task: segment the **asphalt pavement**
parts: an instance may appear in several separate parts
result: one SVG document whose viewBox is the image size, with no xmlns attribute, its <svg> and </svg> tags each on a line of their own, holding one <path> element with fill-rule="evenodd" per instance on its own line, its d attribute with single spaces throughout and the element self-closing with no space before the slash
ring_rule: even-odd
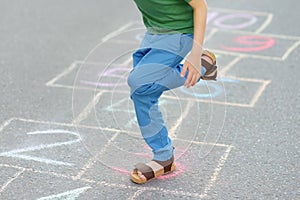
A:
<svg viewBox="0 0 300 200">
<path fill-rule="evenodd" d="M 284 1 L 258 0 L 251 1 L 241 0 L 208 1 L 209 10 L 205 43 L 204 47 L 216 53 L 219 70 L 218 82 L 202 81 L 192 89 L 180 88 L 167 92 L 161 97 L 160 106 L 175 147 L 176 171 L 142 185 L 136 185 L 129 180 L 129 173 L 137 162 L 148 162 L 151 158 L 151 152 L 140 136 L 126 80 L 132 66 L 131 54 L 139 45 L 145 31 L 143 27 L 140 14 L 131 0 L 120 1 L 46 0 L 42 1 L 0 0 L 0 88 L 2 92 L 0 100 L 1 109 L 0 122 L 0 200 L 35 199 L 45 200 L 56 199 L 190 199 L 300 199 L 300 152 L 299 148 L 300 118 L 300 87 L 298 65 L 300 58 L 300 42 L 299 13 L 296 9 L 300 7 L 300 2 L 289 0 Z"/>
</svg>

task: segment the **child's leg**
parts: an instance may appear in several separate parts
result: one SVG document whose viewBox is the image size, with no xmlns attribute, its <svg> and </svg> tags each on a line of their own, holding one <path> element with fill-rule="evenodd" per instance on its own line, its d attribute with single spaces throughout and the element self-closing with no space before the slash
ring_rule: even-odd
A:
<svg viewBox="0 0 300 200">
<path fill-rule="evenodd" d="M 162 161 L 170 159 L 173 154 L 173 148 L 171 139 L 168 136 L 168 132 L 161 113 L 158 106 L 158 99 L 164 91 L 182 86 L 185 82 L 185 78 L 180 77 L 180 73 L 182 66 L 180 63 L 190 50 L 192 45 L 193 40 L 189 37 L 176 36 L 172 35 L 171 37 L 176 41 L 173 42 L 179 46 L 174 48 L 172 40 L 170 43 L 170 37 L 150 35 L 146 35 L 146 42 L 150 42 L 146 45 L 142 45 L 140 49 L 135 52 L 133 56 L 134 64 L 134 68 L 131 72 L 128 78 L 128 83 L 131 89 L 131 97 L 133 101 L 139 126 L 142 134 L 146 142 L 151 148 L 153 152 L 155 160 Z M 173 50 L 178 48 L 177 52 Z M 165 44 L 167 48 L 163 48 Z M 154 49 L 150 47 L 154 45 Z"/>
<path fill-rule="evenodd" d="M 164 91 L 184 85 L 185 79 L 180 77 L 180 63 L 182 59 L 177 55 L 163 50 L 155 49 L 142 49 L 135 53 L 143 56 L 143 51 L 147 53 L 135 67 L 128 77 L 128 83 L 131 88 L 131 97 L 133 101 L 139 126 L 142 134 L 146 142 L 151 148 L 153 152 L 155 160 L 162 161 L 170 159 L 173 154 L 173 148 L 171 139 L 168 136 L 168 132 L 161 113 L 158 106 L 158 99 Z"/>
</svg>

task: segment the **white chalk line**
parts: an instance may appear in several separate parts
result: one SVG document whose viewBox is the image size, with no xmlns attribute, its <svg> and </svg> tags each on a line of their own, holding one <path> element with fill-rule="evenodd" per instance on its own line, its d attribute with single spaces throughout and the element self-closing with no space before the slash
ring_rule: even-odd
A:
<svg viewBox="0 0 300 200">
<path fill-rule="evenodd" d="M 23 148 L 15 150 L 9 151 L 9 152 L 14 154 L 19 153 L 30 151 L 41 150 L 46 148 L 50 148 L 63 145 L 67 145 L 75 143 L 80 141 L 80 135 L 77 133 L 69 131 L 64 130 L 60 130 L 54 129 L 56 130 L 38 131 L 30 132 L 26 133 L 29 135 L 46 134 L 50 134 L 65 133 L 77 136 L 77 139 L 75 140 L 64 142 L 57 143 L 53 144 L 44 144 L 36 146 L 25 148 Z M 0 156 L 2 154 L 1 152 Z"/>
<path fill-rule="evenodd" d="M 1 153 L 0 157 L 1 156 L 3 156 L 8 157 L 21 159 L 26 160 L 30 160 L 42 163 L 54 165 L 59 165 L 70 166 L 74 166 L 74 164 L 61 161 L 51 160 L 53 159 L 40 158 L 35 156 L 31 156 L 18 154 L 11 154 L 4 152 L 6 153 Z"/>
<path fill-rule="evenodd" d="M 169 190 L 157 187 L 138 186 L 133 186 L 122 184 L 108 183 L 104 181 L 100 181 L 102 182 L 96 182 L 96 184 L 97 184 L 109 187 L 115 188 L 130 189 L 139 190 L 143 190 L 143 192 L 148 191 L 157 191 L 162 192 L 166 194 L 168 194 L 180 196 L 187 196 L 194 197 L 198 198 L 203 196 L 202 195 L 198 193 L 186 192 L 187 191 L 173 190 Z"/>
<path fill-rule="evenodd" d="M 0 128 L 0 132 L 8 125 L 17 118 L 11 118 L 7 120 L 2 124 L 1 124 Z"/>
<path fill-rule="evenodd" d="M 64 77 L 74 70 L 74 67 L 75 69 L 78 63 L 78 61 L 73 61 L 75 62 L 71 63 L 71 65 L 59 74 L 46 83 L 46 86 L 51 86 L 60 79 Z"/>
<path fill-rule="evenodd" d="M 131 64 L 133 60 L 132 56 L 131 56 L 121 64 L 127 65 Z"/>
<path fill-rule="evenodd" d="M 282 57 L 271 56 L 267 56 L 254 54 L 250 54 L 234 52 L 227 51 L 216 49 L 210 48 L 211 51 L 218 54 L 228 55 L 240 57 L 249 58 L 253 58 L 265 60 L 269 60 L 282 61 Z"/>
<path fill-rule="evenodd" d="M 250 103 L 251 106 L 254 107 L 256 103 L 259 99 L 265 89 L 266 89 L 267 85 L 271 83 L 270 79 L 269 81 L 264 81 L 260 88 L 259 89 L 256 94 L 253 98 Z"/>
<path fill-rule="evenodd" d="M 20 170 L 14 174 L 11 179 L 10 179 L 5 183 L 4 183 L 0 189 L 0 194 L 7 188 L 9 184 L 10 184 L 20 176 L 25 170 L 23 167 L 22 169 L 18 169 Z"/>
<path fill-rule="evenodd" d="M 117 111 L 125 111 L 125 110 L 123 109 L 119 109 L 115 107 L 117 107 L 123 105 L 121 104 L 127 101 L 128 101 L 128 97 L 126 98 L 126 97 L 119 100 L 115 103 L 112 104 L 114 105 L 110 105 L 104 109 L 106 110 L 104 111 L 112 111 L 110 112 Z M 126 109 L 126 112 L 128 111 Z M 133 111 L 132 111 L 133 113 L 135 112 Z"/>
<path fill-rule="evenodd" d="M 56 84 L 52 84 L 51 87 L 63 88 L 68 89 L 75 90 L 73 89 L 89 90 L 96 91 L 111 92 L 111 90 L 107 89 L 101 89 L 101 90 L 97 88 L 94 88 L 82 86 L 78 86 L 74 87 L 73 85 L 68 85 Z M 121 90 L 119 90 L 120 93 L 129 94 L 129 91 Z"/>
<path fill-rule="evenodd" d="M 205 36 L 204 41 L 204 43 L 211 39 L 218 31 L 218 29 L 216 28 L 212 28 L 207 36 Z"/>
<path fill-rule="evenodd" d="M 242 10 L 238 9 L 240 10 L 230 9 L 224 8 L 210 7 L 210 10 L 214 10 L 219 11 L 217 10 L 229 13 L 248 13 L 260 16 L 267 16 L 271 14 L 272 13 L 264 12 L 254 11 L 246 10 Z"/>
<path fill-rule="evenodd" d="M 224 105 L 228 106 L 243 107 L 250 107 L 252 106 L 247 103 L 238 103 L 223 101 L 210 100 L 202 99 L 197 99 L 190 97 L 192 98 L 186 97 L 180 97 L 180 100 L 189 101 L 193 101 L 198 102 L 211 104 Z M 174 97 L 172 97 L 174 96 L 163 95 L 163 97 L 171 99 L 178 99 Z"/>
<path fill-rule="evenodd" d="M 75 176 L 74 177 L 75 180 L 77 180 L 81 178 L 86 172 L 88 170 L 96 163 L 101 156 L 105 153 L 107 149 L 111 144 L 117 137 L 119 134 L 119 132 L 118 132 L 114 134 L 107 142 L 104 146 L 99 152 L 100 153 L 98 153 L 90 159 L 88 161 L 79 171 L 79 173 Z"/>
<path fill-rule="evenodd" d="M 95 107 L 96 105 L 99 101 L 101 96 L 102 96 L 103 92 L 101 91 L 97 93 L 94 97 L 83 110 L 72 122 L 72 124 L 78 124 L 80 123 L 88 117 L 91 112 Z"/>
<path fill-rule="evenodd" d="M 224 147 L 228 148 L 229 147 L 233 147 L 232 145 L 224 144 L 220 143 L 204 142 L 192 140 L 187 140 L 179 138 L 175 138 L 174 140 L 183 141 L 181 142 L 186 142 L 198 145 L 206 145 L 220 147 Z"/>
<path fill-rule="evenodd" d="M 175 133 L 177 129 L 182 123 L 182 121 L 186 118 L 194 104 L 194 101 L 188 101 L 185 107 L 183 112 L 179 117 L 173 126 L 170 128 L 169 133 L 170 137 L 173 139 L 177 138 L 176 137 L 176 133 Z"/>
<path fill-rule="evenodd" d="M 99 62 L 89 61 L 80 60 L 76 61 L 78 64 L 83 65 L 96 65 L 94 66 L 103 65 L 107 65 L 110 63 L 106 62 Z M 119 64 L 114 64 L 117 65 L 121 65 L 121 63 Z"/>
<path fill-rule="evenodd" d="M 35 173 L 44 174 L 53 176 L 61 178 L 72 179 L 73 181 L 72 177 L 66 175 L 53 172 L 49 171 L 44 171 L 31 168 L 27 167 L 22 167 L 14 165 L 9 164 L 5 164 L 1 163 L 0 166 L 1 167 L 13 168 L 15 169 L 24 170 L 28 172 Z"/>
<path fill-rule="evenodd" d="M 77 128 L 84 128 L 91 129 L 102 130 L 112 132 L 122 132 L 122 130 L 118 129 L 110 128 L 106 128 L 94 126 L 84 125 L 80 125 L 68 123 L 64 123 L 51 121 L 44 121 L 29 119 L 19 118 L 15 118 L 15 120 L 24 121 L 22 122 L 38 123 L 42 124 L 55 125 L 68 127 Z"/>
<path fill-rule="evenodd" d="M 91 188 L 91 187 L 88 186 L 86 187 L 79 188 L 65 192 L 59 194 L 53 195 L 48 196 L 37 199 L 38 200 L 53 200 L 51 199 L 56 200 L 60 199 L 69 200 L 73 200 L 77 199 L 80 195 L 82 193 Z"/>
<path fill-rule="evenodd" d="M 300 39 L 298 42 L 294 43 L 295 44 L 291 46 L 282 57 L 282 60 L 284 60 L 298 47 L 300 43 Z"/>
<path fill-rule="evenodd" d="M 96 66 L 103 65 L 107 66 L 108 65 L 125 66 L 130 64 L 130 62 L 132 62 L 132 57 L 127 57 L 129 58 L 121 63 L 113 63 L 111 64 L 107 62 L 99 62 L 87 61 L 79 60 L 72 62 L 78 65 L 88 65 L 86 66 L 92 65 Z M 74 68 L 73 69 L 74 71 Z"/>
<path fill-rule="evenodd" d="M 256 92 L 251 100 L 249 104 L 249 107 L 254 107 L 256 103 L 259 99 L 265 89 L 266 89 L 267 85 L 271 83 L 271 80 L 254 79 L 250 78 L 236 77 L 232 76 L 228 76 L 228 78 L 229 78 L 241 81 L 248 82 L 256 83 L 260 83 L 261 85 Z"/>
<path fill-rule="evenodd" d="M 300 40 L 300 36 L 293 36 L 281 34 L 264 33 L 257 33 L 249 31 L 237 30 L 230 30 L 218 29 L 220 32 L 231 33 L 245 35 L 254 35 L 265 36 L 274 38 L 290 40 L 298 40 L 296 41 Z"/>
<path fill-rule="evenodd" d="M 110 39 L 116 36 L 121 33 L 135 24 L 136 24 L 136 21 L 132 21 L 124 25 L 123 26 L 116 30 L 111 32 L 102 38 L 101 42 L 105 42 Z"/>
<path fill-rule="evenodd" d="M 243 56 L 238 56 L 240 57 L 237 57 L 234 59 L 223 68 L 220 70 L 219 71 L 218 69 L 219 75 L 220 73 L 223 78 L 231 68 L 243 58 Z"/>
<path fill-rule="evenodd" d="M 261 27 L 256 30 L 255 33 L 258 33 L 256 34 L 260 33 L 268 27 L 272 21 L 273 17 L 273 14 L 269 13 L 271 14 L 268 14 L 267 19 L 265 21 L 261 26 Z"/>
<path fill-rule="evenodd" d="M 131 196 L 126 199 L 129 200 L 133 200 L 140 196 L 144 191 L 145 193 L 145 190 L 141 189 L 138 190 Z"/>
<path fill-rule="evenodd" d="M 111 43 L 115 44 L 113 43 L 118 44 L 128 44 L 137 45 L 137 48 L 140 43 L 139 41 L 131 40 L 119 39 L 115 39 L 111 41 L 108 42 Z"/>
<path fill-rule="evenodd" d="M 209 192 L 214 185 L 220 172 L 224 165 L 227 159 L 232 148 L 232 146 L 229 146 L 226 150 L 222 157 L 219 159 L 217 167 L 214 170 L 214 172 L 210 178 L 209 182 L 207 183 L 209 184 L 206 184 L 205 188 L 201 196 L 204 198 L 207 197 Z"/>
</svg>

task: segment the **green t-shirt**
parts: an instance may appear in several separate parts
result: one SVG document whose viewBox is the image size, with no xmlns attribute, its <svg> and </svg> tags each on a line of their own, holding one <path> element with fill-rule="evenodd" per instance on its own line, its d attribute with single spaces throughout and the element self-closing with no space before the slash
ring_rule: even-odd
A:
<svg viewBox="0 0 300 200">
<path fill-rule="evenodd" d="M 192 0 L 134 0 L 138 8 L 141 12 L 143 17 L 144 24 L 149 32 L 159 34 L 174 32 L 187 33 L 193 33 L 194 29 L 193 22 L 193 11 L 192 7 L 187 3 Z"/>
</svg>

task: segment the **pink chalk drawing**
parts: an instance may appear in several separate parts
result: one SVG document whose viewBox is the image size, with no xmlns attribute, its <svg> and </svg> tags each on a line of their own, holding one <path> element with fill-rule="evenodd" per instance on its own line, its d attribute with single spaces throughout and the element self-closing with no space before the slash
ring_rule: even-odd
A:
<svg viewBox="0 0 300 200">
<path fill-rule="evenodd" d="M 264 36 L 252 35 L 244 35 L 246 36 L 242 36 L 234 38 L 234 41 L 235 43 L 240 45 L 241 47 L 230 47 L 222 45 L 221 48 L 229 51 L 238 52 L 253 52 L 262 51 L 270 48 L 275 45 L 275 40 L 272 38 Z M 245 46 L 246 47 L 242 47 L 241 45 Z"/>
</svg>

